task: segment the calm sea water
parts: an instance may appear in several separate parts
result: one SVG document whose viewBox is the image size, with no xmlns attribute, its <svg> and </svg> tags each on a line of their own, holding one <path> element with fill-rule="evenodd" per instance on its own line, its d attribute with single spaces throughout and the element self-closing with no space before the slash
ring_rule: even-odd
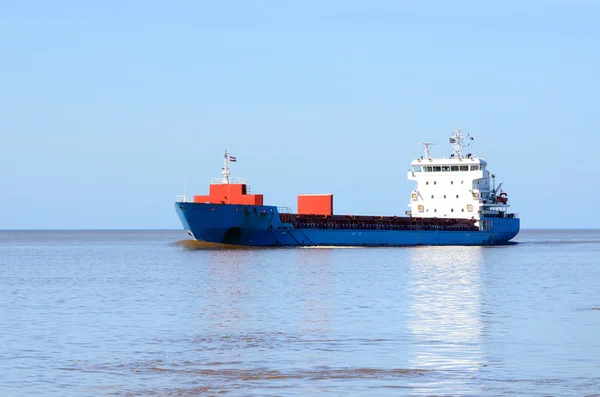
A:
<svg viewBox="0 0 600 397">
<path fill-rule="evenodd" d="M 238 396 L 272 395 L 459 396 L 580 396 L 600 394 L 600 230 L 572 231 L 521 231 L 515 245 L 499 247 L 428 247 L 408 248 L 195 250 L 175 243 L 186 236 L 178 231 L 0 232 L 0 396 L 114 396 L 215 395 Z"/>
</svg>

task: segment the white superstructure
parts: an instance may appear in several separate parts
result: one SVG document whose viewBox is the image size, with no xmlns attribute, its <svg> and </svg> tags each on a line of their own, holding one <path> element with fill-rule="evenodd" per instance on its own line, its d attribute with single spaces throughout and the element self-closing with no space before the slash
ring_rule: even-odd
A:
<svg viewBox="0 0 600 397">
<path fill-rule="evenodd" d="M 435 143 L 429 142 L 423 142 L 425 155 L 411 162 L 411 169 L 408 173 L 408 179 L 417 181 L 417 187 L 411 194 L 409 203 L 410 211 L 406 211 L 413 217 L 433 218 L 473 218 L 478 220 L 482 217 L 504 217 L 509 206 L 507 196 L 501 189 L 502 183 L 495 185 L 495 176 L 487 170 L 487 161 L 471 153 L 463 154 L 463 149 L 470 147 L 470 142 L 474 139 L 469 135 L 465 136 L 457 129 L 450 138 L 450 143 L 455 150 L 449 157 L 433 158 L 430 154 L 430 146 Z"/>
</svg>

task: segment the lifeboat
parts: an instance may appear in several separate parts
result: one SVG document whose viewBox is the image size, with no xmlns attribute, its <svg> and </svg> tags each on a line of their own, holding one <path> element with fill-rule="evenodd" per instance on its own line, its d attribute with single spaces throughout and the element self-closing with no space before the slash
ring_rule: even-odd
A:
<svg viewBox="0 0 600 397">
<path fill-rule="evenodd" d="M 506 193 L 503 192 L 498 195 L 497 200 L 499 203 L 506 204 L 508 202 L 508 198 Z"/>
</svg>

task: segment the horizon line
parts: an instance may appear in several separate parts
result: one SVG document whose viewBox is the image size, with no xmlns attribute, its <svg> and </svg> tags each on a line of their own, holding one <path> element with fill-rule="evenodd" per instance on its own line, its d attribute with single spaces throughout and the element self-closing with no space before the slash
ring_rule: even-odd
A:
<svg viewBox="0 0 600 397">
<path fill-rule="evenodd" d="M 185 231 L 181 228 L 149 228 L 145 229 L 137 228 L 41 228 L 39 229 L 0 229 L 0 232 L 39 232 L 62 231 L 141 231 Z M 600 227 L 549 227 L 545 228 L 541 227 L 533 227 L 531 228 L 521 228 L 520 231 L 552 230 L 600 230 Z"/>
</svg>

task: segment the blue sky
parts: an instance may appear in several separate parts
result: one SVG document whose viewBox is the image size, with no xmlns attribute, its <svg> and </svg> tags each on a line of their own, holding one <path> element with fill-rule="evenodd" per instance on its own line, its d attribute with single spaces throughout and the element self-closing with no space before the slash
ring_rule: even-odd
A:
<svg viewBox="0 0 600 397">
<path fill-rule="evenodd" d="M 600 3 L 590 1 L 424 2 L 379 1 L 227 2 L 189 1 L 34 1 L 0 1 L 0 183 L 0 229 L 180 228 L 172 203 L 188 177 L 188 193 L 206 194 L 210 178 L 219 175 L 225 148 L 238 158 L 232 174 L 245 177 L 255 193 L 263 193 L 267 204 L 295 207 L 297 193 L 334 193 L 334 212 L 360 214 L 404 214 L 413 184 L 405 179 L 409 161 L 422 153 L 418 141 L 436 140 L 433 154 L 448 155 L 448 136 L 456 126 L 475 137 L 473 152 L 486 155 L 490 169 L 497 174 L 525 228 L 599 227 L 600 216 L 595 206 L 600 192 L 598 176 L 600 69 Z"/>
</svg>

